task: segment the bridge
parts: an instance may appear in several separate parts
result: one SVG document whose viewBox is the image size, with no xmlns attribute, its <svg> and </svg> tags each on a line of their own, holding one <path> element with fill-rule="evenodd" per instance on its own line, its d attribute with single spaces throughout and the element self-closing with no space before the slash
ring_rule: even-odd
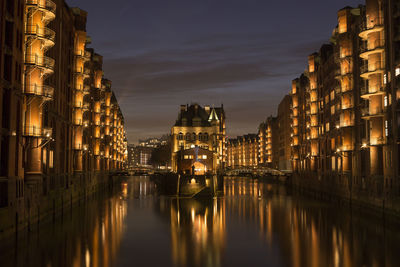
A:
<svg viewBox="0 0 400 267">
<path fill-rule="evenodd" d="M 233 168 L 225 170 L 225 175 L 228 176 L 244 176 L 248 175 L 257 176 L 284 176 L 287 174 L 284 172 L 271 168 L 263 166 L 259 166 L 255 167 L 241 167 Z"/>
</svg>

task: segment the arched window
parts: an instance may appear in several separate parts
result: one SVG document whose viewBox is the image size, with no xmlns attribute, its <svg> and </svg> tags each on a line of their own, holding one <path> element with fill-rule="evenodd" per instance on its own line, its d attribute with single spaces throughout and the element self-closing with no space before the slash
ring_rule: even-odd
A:
<svg viewBox="0 0 400 267">
<path fill-rule="evenodd" d="M 178 140 L 183 140 L 184 138 L 183 137 L 183 133 L 180 132 L 177 137 Z"/>
<path fill-rule="evenodd" d="M 208 141 L 209 138 L 208 133 L 205 133 L 203 136 L 204 140 L 203 138 L 204 141 Z"/>
<path fill-rule="evenodd" d="M 198 140 L 201 141 L 203 140 L 203 135 L 204 134 L 200 133 L 198 135 Z"/>
<path fill-rule="evenodd" d="M 196 133 L 192 133 L 192 140 L 195 141 L 196 139 Z"/>
<path fill-rule="evenodd" d="M 190 133 L 186 133 L 185 137 L 186 141 L 190 141 L 191 136 Z"/>
</svg>

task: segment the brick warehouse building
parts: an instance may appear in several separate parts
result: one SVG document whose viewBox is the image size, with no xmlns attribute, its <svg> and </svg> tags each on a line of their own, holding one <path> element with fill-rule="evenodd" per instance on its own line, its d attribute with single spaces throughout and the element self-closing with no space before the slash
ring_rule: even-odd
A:
<svg viewBox="0 0 400 267">
<path fill-rule="evenodd" d="M 111 87 L 111 82 L 103 78 L 101 67 L 101 56 L 85 46 L 91 41 L 86 34 L 86 12 L 77 8 L 69 8 L 63 0 L 0 0 L 1 45 L 0 62 L 1 81 L 0 86 L 0 120 L 1 124 L 0 139 L 0 219 L 0 232 L 9 232 L 37 221 L 43 215 L 54 212 L 62 206 L 90 193 L 99 183 L 105 179 L 109 171 L 122 169 L 126 156 L 126 142 L 123 116 Z"/>
</svg>

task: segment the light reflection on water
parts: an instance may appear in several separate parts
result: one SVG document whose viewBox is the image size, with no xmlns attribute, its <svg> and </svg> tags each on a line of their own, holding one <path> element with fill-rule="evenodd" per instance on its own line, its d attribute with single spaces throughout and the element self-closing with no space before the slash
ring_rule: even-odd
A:
<svg viewBox="0 0 400 267">
<path fill-rule="evenodd" d="M 92 200 L 57 219 L 57 223 L 44 226 L 29 236 L 19 239 L 17 243 L 7 242 L 0 246 L 0 266 L 261 266 L 399 266 L 397 257 L 400 241 L 396 223 L 391 224 L 367 215 L 362 215 L 331 204 L 322 204 L 312 200 L 291 195 L 282 187 L 244 178 L 226 179 L 224 187 L 225 197 L 206 200 L 174 199 L 157 196 L 155 187 L 148 177 L 129 177 L 110 195 L 105 194 Z"/>
</svg>

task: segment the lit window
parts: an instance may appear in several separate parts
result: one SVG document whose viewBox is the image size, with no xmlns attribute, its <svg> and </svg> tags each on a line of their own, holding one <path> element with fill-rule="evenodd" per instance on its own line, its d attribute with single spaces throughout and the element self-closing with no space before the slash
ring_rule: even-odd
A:
<svg viewBox="0 0 400 267">
<path fill-rule="evenodd" d="M 385 72 L 384 77 L 384 82 L 383 80 L 384 84 L 387 84 L 387 75 Z"/>
<path fill-rule="evenodd" d="M 189 155 L 184 155 L 184 159 L 189 159 Z"/>
<path fill-rule="evenodd" d="M 388 105 L 388 97 L 386 94 L 384 97 L 384 106 L 387 107 Z"/>
<path fill-rule="evenodd" d="M 202 159 L 207 159 L 207 155 L 202 155 Z"/>
<path fill-rule="evenodd" d="M 51 149 L 49 152 L 49 168 L 53 168 L 53 152 Z"/>
<path fill-rule="evenodd" d="M 388 122 L 389 121 L 385 120 L 385 133 L 386 137 L 390 135 L 389 134 Z"/>
<path fill-rule="evenodd" d="M 395 69 L 395 76 L 399 76 L 400 74 L 400 67 L 399 67 Z"/>
</svg>

